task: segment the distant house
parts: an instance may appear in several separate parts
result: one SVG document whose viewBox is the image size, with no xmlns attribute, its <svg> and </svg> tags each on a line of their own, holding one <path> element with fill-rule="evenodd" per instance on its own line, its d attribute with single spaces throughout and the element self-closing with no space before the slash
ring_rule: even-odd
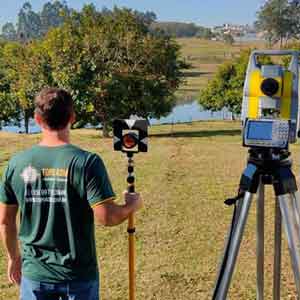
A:
<svg viewBox="0 0 300 300">
<path fill-rule="evenodd" d="M 242 25 L 227 23 L 226 23 L 221 26 L 215 26 L 212 30 L 212 32 L 218 35 L 230 34 L 231 35 L 234 37 L 238 37 L 245 36 L 249 34 L 256 34 L 256 32 L 253 26 L 248 25 L 250 24 Z"/>
</svg>

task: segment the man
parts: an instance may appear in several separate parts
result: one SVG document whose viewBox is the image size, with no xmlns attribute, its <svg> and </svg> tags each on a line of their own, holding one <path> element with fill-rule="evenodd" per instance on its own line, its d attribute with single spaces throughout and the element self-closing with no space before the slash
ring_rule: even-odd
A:
<svg viewBox="0 0 300 300">
<path fill-rule="evenodd" d="M 9 162 L 4 175 L 0 190 L 0 220 L 1 236 L 8 256 L 8 278 L 11 283 L 21 284 L 20 300 L 57 300 L 61 299 L 78 300 L 99 300 L 99 281 L 94 234 L 94 219 L 103 225 L 112 226 L 120 224 L 141 207 L 142 201 L 137 193 L 125 193 L 125 205 L 116 205 L 113 200 L 115 196 L 113 191 L 103 162 L 97 155 L 83 150 L 69 143 L 70 126 L 75 119 L 72 99 L 69 93 L 63 90 L 54 88 L 46 88 L 36 97 L 35 106 L 35 120 L 42 130 L 42 138 L 39 144 L 14 156 Z M 22 250 L 20 254 L 18 244 L 16 220 L 18 208 L 20 212 L 20 220 L 19 237 Z"/>
</svg>

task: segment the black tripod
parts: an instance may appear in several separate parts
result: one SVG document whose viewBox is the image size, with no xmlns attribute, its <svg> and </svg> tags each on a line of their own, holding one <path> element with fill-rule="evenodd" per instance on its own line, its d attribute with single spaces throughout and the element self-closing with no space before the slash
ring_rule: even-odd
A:
<svg viewBox="0 0 300 300">
<path fill-rule="evenodd" d="M 274 276 L 273 299 L 280 300 L 281 247 L 281 220 L 283 222 L 288 242 L 298 297 L 300 300 L 300 200 L 297 191 L 296 181 L 291 169 L 292 163 L 289 157 L 290 153 L 286 150 L 262 149 L 249 149 L 249 155 L 248 164 L 241 177 L 239 192 L 237 197 L 225 201 L 226 204 L 235 206 L 233 218 L 220 268 L 216 282 L 212 300 L 225 300 L 227 295 L 235 265 L 244 230 L 251 203 L 254 195 L 258 192 L 257 203 L 257 300 L 264 300 L 264 190 L 264 185 L 269 184 L 273 185 L 276 197 L 275 230 Z"/>
</svg>

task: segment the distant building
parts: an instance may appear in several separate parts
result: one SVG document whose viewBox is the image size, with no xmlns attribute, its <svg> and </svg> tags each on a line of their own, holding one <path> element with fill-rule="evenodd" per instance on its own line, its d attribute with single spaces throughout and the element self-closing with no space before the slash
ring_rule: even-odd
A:
<svg viewBox="0 0 300 300">
<path fill-rule="evenodd" d="M 256 33 L 255 29 L 254 27 L 249 25 L 250 24 L 242 25 L 227 23 L 225 23 L 224 25 L 218 26 L 213 27 L 212 32 L 217 35 L 221 35 L 228 34 L 232 35 L 234 37 L 240 37 L 250 35 L 248 34 L 255 35 Z"/>
</svg>

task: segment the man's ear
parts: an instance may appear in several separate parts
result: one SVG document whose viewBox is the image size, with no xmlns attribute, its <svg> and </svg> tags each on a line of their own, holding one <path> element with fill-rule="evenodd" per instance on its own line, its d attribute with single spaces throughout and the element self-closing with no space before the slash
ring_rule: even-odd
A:
<svg viewBox="0 0 300 300">
<path fill-rule="evenodd" d="M 76 115 L 74 111 L 73 111 L 71 115 L 70 122 L 71 125 L 75 123 L 76 121 Z"/>
<path fill-rule="evenodd" d="M 42 117 L 37 113 L 35 111 L 34 115 L 34 119 L 36 123 L 40 126 L 42 126 L 43 120 L 42 122 Z"/>
</svg>

